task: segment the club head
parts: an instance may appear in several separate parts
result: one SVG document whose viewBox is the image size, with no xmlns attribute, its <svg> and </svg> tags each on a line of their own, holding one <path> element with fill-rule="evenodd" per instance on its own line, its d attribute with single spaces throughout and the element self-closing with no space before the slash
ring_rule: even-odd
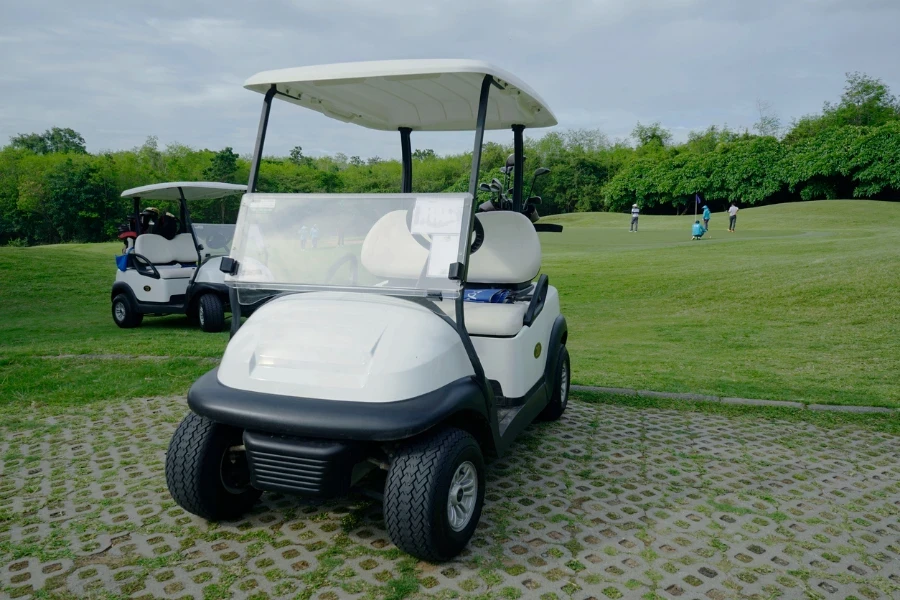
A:
<svg viewBox="0 0 900 600">
<path fill-rule="evenodd" d="M 544 167 L 539 167 L 541 168 L 536 169 L 533 175 L 534 179 L 535 178 L 551 173 L 549 169 Z"/>
<path fill-rule="evenodd" d="M 493 191 L 490 185 L 486 183 L 481 183 L 479 186 L 479 190 L 485 192 L 491 192 Z"/>
<path fill-rule="evenodd" d="M 531 205 L 532 204 L 537 205 L 535 204 L 539 204 L 542 202 L 542 198 L 539 196 L 532 196 L 527 200 L 527 204 Z"/>
<path fill-rule="evenodd" d="M 504 166 L 499 169 L 501 174 L 507 175 L 512 169 L 509 167 Z"/>
<path fill-rule="evenodd" d="M 506 162 L 506 169 L 511 171 L 514 167 L 515 163 L 515 156 L 514 154 L 510 154 L 507 159 Z"/>
<path fill-rule="evenodd" d="M 502 192 L 502 186 L 500 186 L 498 182 L 492 182 L 489 187 L 491 192 L 494 193 L 501 194 Z"/>
<path fill-rule="evenodd" d="M 495 178 L 493 178 L 491 182 L 491 185 L 501 189 L 503 188 L 503 186 L 499 180 Z"/>
</svg>

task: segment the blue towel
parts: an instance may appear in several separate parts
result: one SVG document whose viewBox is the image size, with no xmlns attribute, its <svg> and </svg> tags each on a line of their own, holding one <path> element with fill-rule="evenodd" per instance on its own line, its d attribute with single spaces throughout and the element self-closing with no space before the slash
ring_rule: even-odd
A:
<svg viewBox="0 0 900 600">
<path fill-rule="evenodd" d="M 115 257 L 116 261 L 117 267 L 120 271 L 126 271 L 128 263 L 128 254 L 120 254 Z"/>
<path fill-rule="evenodd" d="M 465 292 L 464 301 L 468 302 L 485 303 L 505 303 L 509 296 L 509 290 L 499 289 L 482 289 L 478 290 L 466 290 Z"/>
</svg>

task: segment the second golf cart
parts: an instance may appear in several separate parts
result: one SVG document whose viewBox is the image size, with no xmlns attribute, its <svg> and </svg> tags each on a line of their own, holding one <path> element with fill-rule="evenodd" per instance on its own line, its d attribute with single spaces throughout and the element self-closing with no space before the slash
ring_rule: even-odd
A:
<svg viewBox="0 0 900 600">
<path fill-rule="evenodd" d="M 259 131 L 230 256 L 222 260 L 233 308 L 232 337 L 219 366 L 196 381 L 188 395 L 190 411 L 175 432 L 166 457 L 166 481 L 172 497 L 185 510 L 210 520 L 235 519 L 250 509 L 265 489 L 323 499 L 343 495 L 357 486 L 376 485 L 390 537 L 399 548 L 424 560 L 439 561 L 453 558 L 467 545 L 479 521 L 485 496 L 485 457 L 503 455 L 534 418 L 559 419 L 567 405 L 570 378 L 566 320 L 560 313 L 559 294 L 541 271 L 540 231 L 560 231 L 562 227 L 533 223 L 523 212 L 523 129 L 556 125 L 556 119 L 537 94 L 512 75 L 482 62 L 463 60 L 410 60 L 330 65 L 265 72 L 252 77 L 245 86 L 264 95 Z M 401 133 L 402 177 L 400 194 L 268 194 L 255 192 L 272 100 L 280 99 L 349 123 Z M 412 194 L 411 131 L 476 130 L 467 193 Z M 476 215 L 479 170 L 484 133 L 488 129 L 512 129 L 514 142 L 512 201 L 507 211 L 501 202 Z M 279 292 L 241 325 L 240 312 L 269 289 Z M 316 244 L 304 244 L 315 229 Z"/>
<path fill-rule="evenodd" d="M 246 186 L 211 182 L 174 182 L 150 185 L 126 190 L 121 197 L 133 199 L 134 213 L 118 236 L 125 245 L 122 255 L 117 257 L 117 272 L 111 295 L 113 320 L 121 328 L 139 327 L 145 315 L 185 314 L 198 322 L 203 331 L 212 332 L 223 331 L 226 322 L 225 314 L 229 306 L 229 294 L 224 282 L 225 277 L 219 268 L 222 257 L 227 256 L 236 225 L 192 223 L 188 203 L 199 200 L 211 200 L 246 191 Z M 178 202 L 180 217 L 153 207 L 141 209 L 141 200 Z"/>
</svg>

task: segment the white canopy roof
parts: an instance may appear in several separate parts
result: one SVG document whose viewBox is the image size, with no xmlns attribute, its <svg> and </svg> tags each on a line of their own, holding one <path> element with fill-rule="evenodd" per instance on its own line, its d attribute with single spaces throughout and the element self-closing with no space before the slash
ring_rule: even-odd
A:
<svg viewBox="0 0 900 600">
<path fill-rule="evenodd" d="M 424 60 L 403 60 L 345 63 L 273 70 L 255 74 L 244 83 L 247 89 L 264 93 L 274 84 L 279 98 L 319 112 L 335 119 L 373 129 L 396 131 L 400 126 L 423 131 L 459 131 L 475 129 L 482 81 L 485 75 L 491 75 L 503 89 L 491 88 L 485 129 L 506 129 L 517 123 L 530 128 L 546 127 L 558 124 L 556 118 L 537 93 L 512 74 L 484 62 L 471 60 Z"/>
<path fill-rule="evenodd" d="M 168 182 L 133 188 L 122 192 L 121 197 L 132 198 L 137 197 L 148 200 L 180 200 L 179 187 L 183 191 L 185 199 L 189 201 L 194 200 L 218 198 L 232 194 L 246 192 L 248 186 L 244 185 L 213 182 Z"/>
</svg>

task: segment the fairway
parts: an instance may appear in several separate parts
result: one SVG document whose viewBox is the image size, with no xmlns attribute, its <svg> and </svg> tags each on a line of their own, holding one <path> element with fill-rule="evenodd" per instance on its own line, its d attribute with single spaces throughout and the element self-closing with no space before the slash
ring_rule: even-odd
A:
<svg viewBox="0 0 900 600">
<path fill-rule="evenodd" d="M 563 312 L 568 319 L 574 383 L 605 386 L 822 403 L 900 406 L 900 316 L 896 313 L 900 302 L 900 204 L 868 201 L 822 201 L 740 210 L 736 233 L 727 233 L 727 216 L 714 213 L 708 238 L 690 242 L 691 216 L 641 216 L 639 233 L 628 233 L 628 215 L 581 213 L 544 219 L 565 225 L 564 234 L 542 234 L 545 272 L 560 290 Z M 138 330 L 119 330 L 111 320 L 109 298 L 119 244 L 72 245 L 0 249 L 0 393 L 4 403 L 79 403 L 120 398 L 181 394 L 221 356 L 228 334 L 204 334 L 182 317 L 147 318 Z"/>
</svg>

